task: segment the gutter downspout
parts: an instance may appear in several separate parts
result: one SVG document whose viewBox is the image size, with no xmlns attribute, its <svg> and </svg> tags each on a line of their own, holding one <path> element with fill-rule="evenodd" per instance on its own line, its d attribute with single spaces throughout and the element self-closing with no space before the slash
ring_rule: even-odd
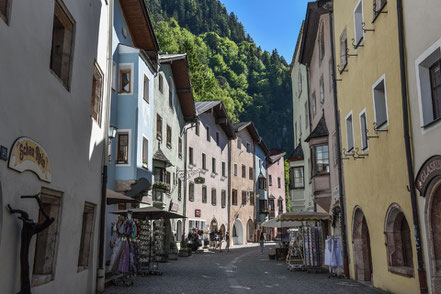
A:
<svg viewBox="0 0 441 294">
<path fill-rule="evenodd" d="M 184 171 L 183 190 L 184 190 L 183 197 L 183 215 L 186 216 L 187 210 L 186 211 L 187 189 L 187 148 L 188 150 L 187 141 L 187 133 L 185 130 L 184 135 Z M 185 238 L 184 237 L 186 234 L 186 218 L 184 218 L 182 222 L 183 223 L 182 232 L 183 236 L 178 236 L 182 242 Z"/>
<path fill-rule="evenodd" d="M 329 14 L 330 38 L 331 42 L 332 66 L 333 86 L 334 106 L 334 110 L 336 133 L 337 157 L 338 176 L 339 188 L 339 199 L 341 210 L 341 218 L 340 223 L 341 227 L 342 249 L 343 253 L 344 269 L 344 273 L 346 277 L 349 277 L 349 266 L 348 259 L 347 238 L 346 226 L 345 203 L 345 199 L 343 190 L 344 190 L 342 162 L 341 155 L 340 121 L 338 104 L 337 91 L 336 75 L 335 66 L 335 52 L 333 20 L 333 11 L 330 11 Z"/>
<path fill-rule="evenodd" d="M 113 66 L 112 45 L 113 21 L 114 0 L 109 0 L 108 8 L 109 12 L 108 29 L 107 60 L 107 96 L 106 115 L 104 127 L 104 141 L 103 145 L 102 174 L 101 199 L 99 227 L 99 252 L 98 259 L 97 282 L 97 293 L 104 293 L 105 275 L 105 269 L 104 260 L 105 246 L 106 216 L 106 198 L 107 180 L 108 146 L 109 142 L 108 131 L 110 127 L 110 112 L 111 96 L 112 92 L 111 88 L 112 82 L 112 70 Z"/>
<path fill-rule="evenodd" d="M 405 146 L 407 167 L 412 209 L 412 214 L 414 226 L 415 241 L 417 254 L 418 266 L 418 276 L 420 287 L 420 293 L 428 293 L 426 274 L 424 267 L 423 252 L 420 241 L 420 232 L 416 190 L 414 183 L 414 172 L 413 167 L 411 146 L 409 132 L 409 121 L 407 92 L 405 55 L 404 38 L 404 26 L 403 13 L 402 0 L 397 0 L 398 29 L 400 64 L 401 82 L 402 104 L 403 120 L 404 140 Z"/>
</svg>

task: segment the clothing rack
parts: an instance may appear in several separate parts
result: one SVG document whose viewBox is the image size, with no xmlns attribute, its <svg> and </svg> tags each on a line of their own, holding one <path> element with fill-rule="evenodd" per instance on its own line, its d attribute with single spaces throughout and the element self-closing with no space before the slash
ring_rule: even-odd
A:
<svg viewBox="0 0 441 294">
<path fill-rule="evenodd" d="M 343 266 L 343 260 L 341 252 L 341 247 L 340 238 L 336 236 L 332 235 L 327 238 L 325 242 L 325 265 L 329 265 L 329 274 L 328 278 L 334 277 L 341 278 L 345 276 L 338 271 L 339 267 Z"/>
</svg>

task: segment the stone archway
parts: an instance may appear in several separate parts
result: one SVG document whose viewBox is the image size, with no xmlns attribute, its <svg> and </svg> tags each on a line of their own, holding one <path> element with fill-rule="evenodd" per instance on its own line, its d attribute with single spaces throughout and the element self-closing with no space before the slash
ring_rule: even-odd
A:
<svg viewBox="0 0 441 294">
<path fill-rule="evenodd" d="M 243 243 L 244 238 L 243 225 L 240 219 L 236 219 L 233 224 L 233 228 L 232 226 L 233 232 L 232 236 L 233 244 L 234 245 L 242 245 Z"/>
<path fill-rule="evenodd" d="M 247 223 L 247 241 L 249 242 L 253 242 L 254 240 L 254 231 L 255 233 L 254 223 L 250 218 Z"/>
<path fill-rule="evenodd" d="M 372 277 L 372 260 L 371 253 L 369 232 L 367 224 L 366 219 L 361 209 L 357 207 L 354 212 L 353 219 L 353 228 L 352 232 L 354 261 L 355 279 L 362 281 L 371 281 Z"/>
<path fill-rule="evenodd" d="M 432 292 L 437 293 L 441 291 L 441 178 L 436 178 L 433 182 L 431 190 L 429 186 L 428 200 L 426 210 L 427 229 L 428 235 L 429 255 L 431 275 Z"/>
</svg>

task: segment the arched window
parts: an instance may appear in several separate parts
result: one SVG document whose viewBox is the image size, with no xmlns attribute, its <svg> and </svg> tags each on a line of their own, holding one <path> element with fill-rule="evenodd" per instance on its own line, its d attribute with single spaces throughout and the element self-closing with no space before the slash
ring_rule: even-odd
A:
<svg viewBox="0 0 441 294">
<path fill-rule="evenodd" d="M 401 268 L 399 273 L 409 274 L 413 274 L 412 248 L 410 230 L 407 220 L 402 210 L 398 204 L 394 203 L 389 208 L 386 217 L 385 231 L 386 237 L 387 256 L 388 260 L 389 270 L 394 271 L 397 267 Z M 402 272 L 404 268 L 409 268 L 411 271 Z"/>
</svg>

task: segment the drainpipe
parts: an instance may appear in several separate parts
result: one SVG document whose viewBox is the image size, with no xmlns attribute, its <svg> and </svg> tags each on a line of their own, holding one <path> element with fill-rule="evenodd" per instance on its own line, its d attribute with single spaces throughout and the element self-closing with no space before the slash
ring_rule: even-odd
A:
<svg viewBox="0 0 441 294">
<path fill-rule="evenodd" d="M 106 217 L 106 201 L 107 179 L 108 146 L 109 142 L 108 132 L 110 125 L 110 112 L 112 76 L 113 61 L 112 50 L 113 17 L 114 0 L 110 0 L 108 3 L 108 12 L 109 18 L 108 29 L 107 60 L 107 101 L 105 117 L 103 149 L 102 167 L 101 202 L 100 209 L 99 232 L 99 250 L 98 259 L 97 282 L 97 293 L 104 293 L 105 275 L 105 267 L 104 263 L 105 245 Z"/>
<path fill-rule="evenodd" d="M 187 210 L 186 211 L 187 195 L 187 148 L 188 150 L 187 141 L 187 133 L 185 130 L 184 135 L 184 152 L 183 150 L 184 156 L 184 169 L 183 192 L 183 215 L 186 216 Z M 184 218 L 182 224 L 183 224 L 182 231 L 183 236 L 179 236 L 179 238 L 183 241 L 186 234 L 186 229 L 185 231 L 186 225 L 186 218 Z"/>
<path fill-rule="evenodd" d="M 404 30 L 403 11 L 402 0 L 397 0 L 398 29 L 400 61 L 401 83 L 402 102 L 403 122 L 404 138 L 408 176 L 410 191 L 412 210 L 412 214 L 414 226 L 414 230 L 416 247 L 418 264 L 418 275 L 420 287 L 420 293 L 427 293 L 427 283 L 425 270 L 424 268 L 423 253 L 420 241 L 420 232 L 416 190 L 414 183 L 414 174 L 411 149 L 409 124 L 409 120 L 407 98 L 406 69 L 405 59 Z"/>
<path fill-rule="evenodd" d="M 340 220 L 341 229 L 342 247 L 344 263 L 344 273 L 346 277 L 349 277 L 349 273 L 348 256 L 346 226 L 345 204 L 344 189 L 342 164 L 341 153 L 340 123 L 338 103 L 337 92 L 336 74 L 335 67 L 335 54 L 334 50 L 335 46 L 334 41 L 333 14 L 332 10 L 329 14 L 330 38 L 331 42 L 332 67 L 333 85 L 334 107 L 334 111 L 336 132 L 337 158 L 338 177 L 339 187 L 339 199 L 341 210 L 341 222 Z"/>
</svg>

